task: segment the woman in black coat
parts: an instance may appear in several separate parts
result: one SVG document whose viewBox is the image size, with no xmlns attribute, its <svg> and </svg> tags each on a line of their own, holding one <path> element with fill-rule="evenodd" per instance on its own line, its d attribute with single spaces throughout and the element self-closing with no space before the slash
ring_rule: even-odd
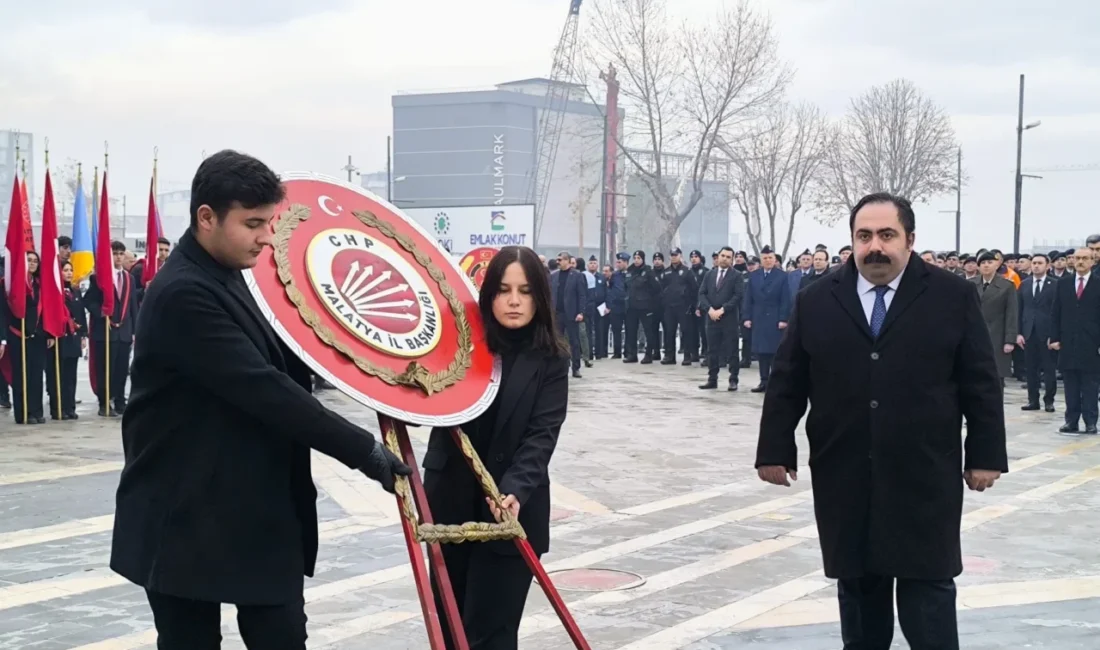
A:
<svg viewBox="0 0 1100 650">
<path fill-rule="evenodd" d="M 536 555 L 542 556 L 549 548 L 550 495 L 548 467 L 567 409 L 570 347 L 556 334 L 548 277 L 537 255 L 530 248 L 511 246 L 501 249 L 488 265 L 479 301 L 488 349 L 500 357 L 502 372 L 500 388 L 492 404 L 481 416 L 461 426 L 499 488 L 503 506 L 518 518 Z M 443 545 L 443 555 L 471 650 L 515 650 L 518 646 L 518 629 L 533 576 L 512 541 Z M 473 521 L 499 521 L 499 511 L 487 499 L 446 428 L 433 429 L 423 462 L 425 490 L 436 524 L 457 524 Z M 438 590 L 433 579 L 437 607 L 443 612 Z M 445 619 L 442 615 L 448 648 L 452 647 Z"/>
<path fill-rule="evenodd" d="M 71 284 L 73 273 L 71 262 L 64 262 L 61 267 L 64 298 L 70 317 L 65 336 L 59 338 L 61 405 L 62 420 L 78 420 L 75 410 L 76 403 L 75 398 L 77 379 L 77 364 L 83 353 L 87 334 L 87 318 L 79 290 L 74 290 Z M 52 347 L 54 341 L 50 339 L 48 343 L 48 353 L 45 361 L 51 418 L 57 419 L 58 410 L 56 392 L 57 380 L 54 376 L 57 364 Z"/>
<path fill-rule="evenodd" d="M 3 333 L 7 342 L 6 354 L 10 354 L 13 415 L 17 424 L 44 424 L 42 390 L 44 383 L 43 360 L 45 356 L 45 335 L 41 328 L 39 265 L 39 256 L 33 252 L 26 252 L 28 284 L 24 319 L 17 319 L 11 313 L 6 300 L 0 299 L 4 312 L 2 320 L 7 326 L 7 331 Z M 26 336 L 25 342 L 26 368 L 24 373 L 23 363 L 24 331 Z M 23 414 L 24 390 L 26 394 L 27 413 Z M 23 380 L 26 376 L 26 387 Z"/>
</svg>

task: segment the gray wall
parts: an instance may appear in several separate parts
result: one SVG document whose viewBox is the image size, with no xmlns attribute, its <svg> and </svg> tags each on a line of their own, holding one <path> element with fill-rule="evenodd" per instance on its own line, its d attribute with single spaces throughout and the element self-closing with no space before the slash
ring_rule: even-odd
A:
<svg viewBox="0 0 1100 650">
<path fill-rule="evenodd" d="M 401 95 L 393 96 L 393 179 L 393 204 L 403 208 L 421 208 L 529 204 L 529 184 L 535 171 L 535 140 L 538 116 L 545 103 L 544 94 L 499 90 Z M 577 250 L 582 242 L 585 250 L 598 251 L 599 241 L 602 115 L 600 107 L 577 101 L 567 101 L 559 148 L 546 205 L 545 220 L 539 238 L 538 251 Z"/>
<path fill-rule="evenodd" d="M 711 252 L 730 244 L 729 223 L 730 196 L 728 183 L 705 180 L 703 184 L 703 197 L 681 225 L 679 230 L 680 246 L 686 256 L 692 250 L 697 249 L 703 252 L 709 265 Z M 627 181 L 627 211 L 621 227 L 625 244 L 624 251 L 629 252 L 638 249 L 645 250 L 650 258 L 656 247 L 662 226 L 652 195 L 637 175 L 631 175 Z M 674 194 L 680 178 L 665 178 L 665 186 Z M 685 196 L 690 190 L 689 186 L 685 191 Z"/>
</svg>

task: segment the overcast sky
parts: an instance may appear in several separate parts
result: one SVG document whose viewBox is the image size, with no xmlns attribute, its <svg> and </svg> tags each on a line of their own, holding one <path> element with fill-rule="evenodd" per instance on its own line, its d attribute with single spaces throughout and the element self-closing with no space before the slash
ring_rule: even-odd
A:
<svg viewBox="0 0 1100 650">
<path fill-rule="evenodd" d="M 0 41 L 0 128 L 16 128 L 50 138 L 53 163 L 70 158 L 102 165 L 103 141 L 110 141 L 113 195 L 127 194 L 131 205 L 144 205 L 154 145 L 159 147 L 161 189 L 186 188 L 203 152 L 232 147 L 258 155 L 278 170 L 309 170 L 340 175 L 349 154 L 364 172 L 384 169 L 385 139 L 391 124 L 390 96 L 399 91 L 487 86 L 507 80 L 546 75 L 569 0 L 99 0 L 0 0 L 5 35 Z M 1042 126 L 1025 134 L 1024 168 L 1100 163 L 1100 3 L 1093 0 L 921 0 L 760 0 L 778 26 L 783 54 L 798 71 L 790 98 L 816 102 L 831 114 L 841 115 L 850 96 L 896 77 L 907 77 L 945 107 L 954 121 L 971 181 L 963 196 L 963 248 L 1011 247 L 1018 74 L 1027 73 L 1026 120 L 1042 119 Z M 1068 238 L 1100 230 L 1100 221 L 1085 191 L 1100 182 L 1100 171 L 1043 173 L 1043 180 L 1025 180 L 1022 243 L 1028 248 L 1033 238 Z M 918 208 L 918 247 L 952 248 L 953 222 L 954 196 L 944 196 Z M 823 242 L 836 249 L 848 233 L 816 226 L 807 217 L 795 231 L 799 248 Z M 702 17 L 722 0 L 674 0 L 679 12 Z"/>
</svg>

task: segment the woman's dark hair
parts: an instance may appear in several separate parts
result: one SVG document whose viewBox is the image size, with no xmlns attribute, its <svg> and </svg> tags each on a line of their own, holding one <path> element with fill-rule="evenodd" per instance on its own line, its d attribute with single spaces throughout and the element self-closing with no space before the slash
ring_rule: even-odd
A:
<svg viewBox="0 0 1100 650">
<path fill-rule="evenodd" d="M 479 306 L 486 333 L 486 344 L 491 352 L 498 353 L 507 348 L 504 332 L 505 328 L 497 321 L 493 313 L 493 302 L 498 294 L 507 268 L 513 263 L 519 263 L 526 277 L 528 288 L 534 304 L 534 314 L 530 325 L 533 329 L 532 347 L 554 357 L 567 357 L 570 352 L 568 345 L 558 334 L 551 298 L 550 275 L 536 253 L 530 248 L 519 246 L 506 246 L 495 255 L 487 268 L 479 297 Z"/>
</svg>

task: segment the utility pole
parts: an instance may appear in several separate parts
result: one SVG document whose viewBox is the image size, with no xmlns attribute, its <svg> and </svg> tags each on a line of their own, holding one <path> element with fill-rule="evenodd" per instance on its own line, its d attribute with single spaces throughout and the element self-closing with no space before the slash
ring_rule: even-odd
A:
<svg viewBox="0 0 1100 650">
<path fill-rule="evenodd" d="M 359 171 L 357 167 L 352 164 L 352 157 L 350 154 L 348 157 L 347 165 L 341 169 L 347 172 L 347 179 L 350 184 L 353 179 L 353 174 Z"/>
<path fill-rule="evenodd" d="M 1023 122 L 1024 102 L 1025 76 L 1021 73 L 1019 84 L 1018 120 L 1017 131 L 1017 142 L 1015 188 L 1014 225 L 1013 253 L 1018 254 L 1019 250 L 1021 223 L 1022 189 L 1022 139 L 1024 128 Z"/>
<path fill-rule="evenodd" d="M 961 195 L 962 173 L 962 151 L 960 146 L 957 153 L 957 168 L 956 191 L 957 207 L 956 205 L 955 236 L 955 252 L 960 254 L 961 250 Z"/>
</svg>

